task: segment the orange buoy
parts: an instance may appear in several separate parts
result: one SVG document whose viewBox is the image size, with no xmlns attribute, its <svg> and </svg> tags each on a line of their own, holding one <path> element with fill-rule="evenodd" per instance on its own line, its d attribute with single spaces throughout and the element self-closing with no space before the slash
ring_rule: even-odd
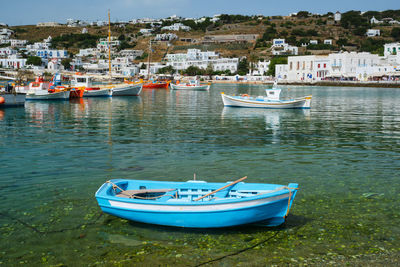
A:
<svg viewBox="0 0 400 267">
<path fill-rule="evenodd" d="M 0 104 L 4 104 L 5 102 L 5 98 L 4 97 L 0 97 Z"/>
</svg>

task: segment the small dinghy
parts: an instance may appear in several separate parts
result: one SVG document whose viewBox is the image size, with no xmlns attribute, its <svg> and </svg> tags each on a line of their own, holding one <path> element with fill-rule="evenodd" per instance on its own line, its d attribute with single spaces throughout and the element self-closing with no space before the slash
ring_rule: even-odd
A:
<svg viewBox="0 0 400 267">
<path fill-rule="evenodd" d="M 256 108 L 279 109 L 310 109 L 312 96 L 311 95 L 293 99 L 281 100 L 280 97 L 281 89 L 266 89 L 266 96 L 251 96 L 244 94 L 237 96 L 227 95 L 222 92 L 221 95 L 224 105 L 224 106 L 237 107 Z"/>
<path fill-rule="evenodd" d="M 138 222 L 170 226 L 200 228 L 212 228 L 236 226 L 246 224 L 258 223 L 268 226 L 277 226 L 285 222 L 298 188 L 298 184 L 292 183 L 286 186 L 282 185 L 258 183 L 247 183 L 241 182 L 248 177 L 244 177 L 234 182 L 220 183 L 209 183 L 202 181 L 174 182 L 117 179 L 108 181 L 99 188 L 95 196 L 103 212 L 119 217 Z"/>
</svg>

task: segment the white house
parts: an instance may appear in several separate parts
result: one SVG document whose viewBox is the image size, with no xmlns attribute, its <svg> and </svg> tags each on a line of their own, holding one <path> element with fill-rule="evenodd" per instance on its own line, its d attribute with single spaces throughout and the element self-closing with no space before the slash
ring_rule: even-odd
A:
<svg viewBox="0 0 400 267">
<path fill-rule="evenodd" d="M 310 44 L 315 45 L 319 44 L 318 43 L 318 40 L 310 40 Z"/>
<path fill-rule="evenodd" d="M 22 47 L 26 45 L 27 41 L 27 40 L 11 39 L 10 38 L 10 43 L 11 47 Z"/>
<path fill-rule="evenodd" d="M 184 25 L 181 23 L 176 23 L 174 24 L 169 26 L 165 26 L 160 29 L 165 30 L 178 31 L 180 30 L 185 31 L 189 31 L 192 29 L 188 26 Z"/>
<path fill-rule="evenodd" d="M 0 35 L 3 35 L 9 37 L 15 32 L 6 28 L 2 28 L 1 30 L 0 28 Z"/>
<path fill-rule="evenodd" d="M 101 51 L 108 51 L 108 47 L 110 46 L 111 50 L 120 45 L 120 42 L 116 37 L 112 36 L 109 43 L 108 38 L 100 38 L 99 43 L 97 45 L 97 49 Z"/>
<path fill-rule="evenodd" d="M 63 70 L 64 68 L 59 59 L 53 59 L 49 61 L 47 65 L 47 69 L 54 72 L 57 71 Z"/>
<path fill-rule="evenodd" d="M 387 57 L 390 55 L 395 55 L 400 54 L 400 42 L 396 42 L 398 43 L 388 43 L 384 45 L 384 56 Z"/>
<path fill-rule="evenodd" d="M 287 79 L 293 81 L 316 81 L 321 80 L 325 78 L 329 72 L 329 60 L 327 56 L 308 55 L 310 56 L 292 56 L 288 57 Z M 281 78 L 284 79 L 281 73 Z"/>
<path fill-rule="evenodd" d="M 75 55 L 78 57 L 86 57 L 93 56 L 98 57 L 100 56 L 100 52 L 95 48 L 87 48 L 85 49 L 80 49 L 78 54 Z"/>
<path fill-rule="evenodd" d="M 338 10 L 334 15 L 334 21 L 337 23 L 341 21 L 341 14 Z"/>
<path fill-rule="evenodd" d="M 261 76 L 266 74 L 267 71 L 268 73 L 270 62 L 271 61 L 258 61 L 258 63 L 256 63 L 252 72 L 251 75 L 261 75 Z"/>
<path fill-rule="evenodd" d="M 324 39 L 324 44 L 328 45 L 332 45 L 333 44 L 333 40 L 331 39 L 326 39 L 325 41 Z"/>
<path fill-rule="evenodd" d="M 220 58 L 218 53 L 214 51 L 202 51 L 198 49 L 188 49 L 187 53 L 169 54 L 166 55 L 167 65 L 171 65 L 174 69 L 181 70 L 187 69 L 190 66 L 195 66 L 199 68 L 205 69 L 211 65 L 214 71 L 224 71 L 228 70 L 233 73 L 237 71 L 237 67 L 239 62 L 239 58 Z"/>
<path fill-rule="evenodd" d="M 288 76 L 288 64 L 276 64 L 275 67 L 275 78 L 279 80 L 281 79 L 286 80 L 287 80 Z"/>
<path fill-rule="evenodd" d="M 41 59 L 62 58 L 66 58 L 68 57 L 68 53 L 67 50 L 46 49 L 45 49 L 41 49 L 36 51 L 36 56 L 43 58 Z"/>
<path fill-rule="evenodd" d="M 8 57 L 9 55 L 16 54 L 17 52 L 17 51 L 9 47 L 4 47 L 6 48 L 0 48 L 0 57 Z"/>
<path fill-rule="evenodd" d="M 176 39 L 179 37 L 176 34 L 172 33 L 164 33 L 162 34 L 157 34 L 154 40 L 159 41 L 171 41 Z"/>
<path fill-rule="evenodd" d="M 142 50 L 124 49 L 126 50 L 122 50 L 118 53 L 123 57 L 127 57 L 133 60 L 134 59 L 143 55 L 144 51 Z"/>
<path fill-rule="evenodd" d="M 149 29 L 143 28 L 138 31 L 144 35 L 151 35 L 151 34 L 153 31 L 153 29 Z"/>
<path fill-rule="evenodd" d="M 25 67 L 25 66 L 27 59 L 23 58 L 21 58 L 16 54 L 12 54 L 14 55 L 11 55 L 6 58 L 0 58 L 0 67 L 5 68 L 17 69 Z"/>
<path fill-rule="evenodd" d="M 289 54 L 294 55 L 298 55 L 298 47 L 294 46 L 290 46 L 289 44 L 285 43 L 285 39 L 273 39 L 272 50 L 272 54 L 275 55 L 285 55 Z"/>
<path fill-rule="evenodd" d="M 370 23 L 373 24 L 380 24 L 384 22 L 377 19 L 373 16 L 370 20 Z"/>
<path fill-rule="evenodd" d="M 378 29 L 368 29 L 366 33 L 367 36 L 370 37 L 376 36 L 380 36 L 380 30 Z"/>
</svg>

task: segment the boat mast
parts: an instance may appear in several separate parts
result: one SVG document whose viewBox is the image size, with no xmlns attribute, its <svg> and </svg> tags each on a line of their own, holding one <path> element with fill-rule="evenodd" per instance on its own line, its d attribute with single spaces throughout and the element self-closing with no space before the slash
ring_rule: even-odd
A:
<svg viewBox="0 0 400 267">
<path fill-rule="evenodd" d="M 149 50 L 148 65 L 148 75 L 147 80 L 151 79 L 150 78 L 150 63 L 152 50 L 151 45 L 151 39 L 150 37 L 149 44 Z"/>
<path fill-rule="evenodd" d="M 112 78 L 111 69 L 111 42 L 110 44 L 111 40 L 111 35 L 110 18 L 110 10 L 108 10 L 108 19 L 109 23 L 108 36 L 108 53 L 109 67 L 109 71 L 110 79 Z"/>
</svg>

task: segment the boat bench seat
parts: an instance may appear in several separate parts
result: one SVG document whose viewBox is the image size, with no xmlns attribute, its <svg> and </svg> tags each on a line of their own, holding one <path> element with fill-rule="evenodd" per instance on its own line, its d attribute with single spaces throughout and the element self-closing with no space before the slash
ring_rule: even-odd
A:
<svg viewBox="0 0 400 267">
<path fill-rule="evenodd" d="M 152 194 L 160 194 L 160 197 L 162 197 L 162 195 L 168 192 L 176 190 L 177 189 L 140 189 L 138 190 L 128 190 L 122 191 L 116 194 L 116 196 L 126 198 L 133 198 L 136 196 L 134 195 Z"/>
</svg>

